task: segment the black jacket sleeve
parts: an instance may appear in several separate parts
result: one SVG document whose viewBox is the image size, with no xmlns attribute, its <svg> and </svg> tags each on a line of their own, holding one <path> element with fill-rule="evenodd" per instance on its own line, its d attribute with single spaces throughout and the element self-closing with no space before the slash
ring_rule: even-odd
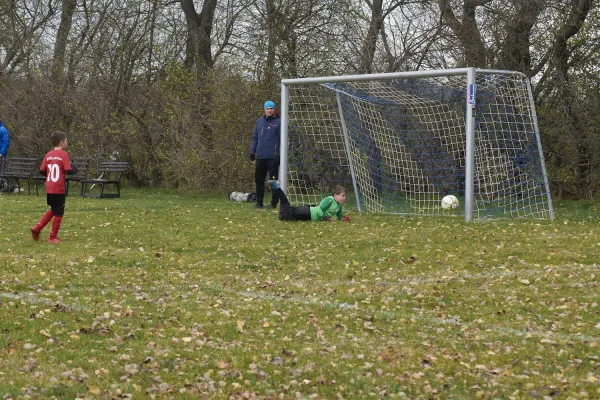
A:
<svg viewBox="0 0 600 400">
<path fill-rule="evenodd" d="M 71 168 L 73 169 L 69 170 L 66 170 L 65 173 L 69 175 L 76 174 L 78 171 L 78 169 L 75 165 L 71 164 Z"/>
</svg>

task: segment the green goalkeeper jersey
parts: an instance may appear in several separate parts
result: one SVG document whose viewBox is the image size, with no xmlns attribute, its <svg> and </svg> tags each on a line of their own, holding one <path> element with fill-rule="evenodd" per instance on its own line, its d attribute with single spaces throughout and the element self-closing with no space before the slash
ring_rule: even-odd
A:
<svg viewBox="0 0 600 400">
<path fill-rule="evenodd" d="M 322 200 L 318 206 L 314 207 L 310 207 L 311 217 L 311 221 L 322 221 L 326 217 L 332 218 L 335 214 L 338 220 L 341 220 L 343 216 L 343 212 L 342 205 L 335 201 L 334 196 L 328 196 Z"/>
</svg>

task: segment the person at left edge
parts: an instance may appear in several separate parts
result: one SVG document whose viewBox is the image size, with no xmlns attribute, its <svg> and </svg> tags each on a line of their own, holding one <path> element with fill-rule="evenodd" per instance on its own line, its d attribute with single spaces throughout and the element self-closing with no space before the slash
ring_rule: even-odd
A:
<svg viewBox="0 0 600 400">
<path fill-rule="evenodd" d="M 256 194 L 257 198 L 255 208 L 263 208 L 263 202 L 265 190 L 265 178 L 268 173 L 270 179 L 277 180 L 279 175 L 280 155 L 280 115 L 273 101 L 268 100 L 264 104 L 264 113 L 262 117 L 258 119 L 253 133 L 251 145 L 249 151 L 249 157 L 250 161 L 256 161 L 255 170 L 255 174 Z M 276 194 L 272 192 L 270 207 L 276 208 L 279 200 Z"/>
<path fill-rule="evenodd" d="M 9 133 L 3 122 L 0 119 L 0 174 L 4 172 L 4 168 L 5 162 L 7 155 L 8 150 L 10 146 L 10 140 Z"/>
</svg>

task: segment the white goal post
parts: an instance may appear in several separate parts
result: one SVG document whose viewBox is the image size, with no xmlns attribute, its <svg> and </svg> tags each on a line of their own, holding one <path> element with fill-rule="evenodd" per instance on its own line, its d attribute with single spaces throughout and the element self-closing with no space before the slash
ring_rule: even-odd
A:
<svg viewBox="0 0 600 400">
<path fill-rule="evenodd" d="M 526 76 L 520 72 L 462 68 L 456 69 L 290 79 L 281 81 L 281 153 L 280 176 L 282 187 L 292 202 L 299 204 L 315 204 L 338 183 L 346 187 L 358 210 L 413 215 L 447 215 L 464 216 L 466 221 L 509 217 L 550 218 L 554 215 L 530 83 Z M 449 194 L 457 196 L 461 205 L 455 210 L 443 210 L 440 199 Z"/>
</svg>

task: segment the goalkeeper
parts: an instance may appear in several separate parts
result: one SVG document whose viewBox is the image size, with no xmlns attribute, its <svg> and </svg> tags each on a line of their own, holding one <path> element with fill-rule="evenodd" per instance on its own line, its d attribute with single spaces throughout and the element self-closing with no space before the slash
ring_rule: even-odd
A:
<svg viewBox="0 0 600 400">
<path fill-rule="evenodd" d="M 349 217 L 343 215 L 343 204 L 346 199 L 346 189 L 340 185 L 336 185 L 333 190 L 332 195 L 322 200 L 318 206 L 306 206 L 292 207 L 284 192 L 280 187 L 280 183 L 276 180 L 269 180 L 268 183 L 273 193 L 278 195 L 280 202 L 279 220 L 284 221 L 331 221 L 335 215 L 337 220 L 350 221 Z"/>
</svg>

